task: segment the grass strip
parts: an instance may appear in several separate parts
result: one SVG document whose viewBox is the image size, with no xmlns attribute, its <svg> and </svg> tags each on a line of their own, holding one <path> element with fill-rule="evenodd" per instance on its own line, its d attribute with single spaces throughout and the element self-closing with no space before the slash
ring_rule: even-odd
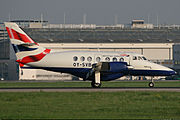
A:
<svg viewBox="0 0 180 120">
<path fill-rule="evenodd" d="M 58 93 L 54 92 L 48 93 L 50 92 L 40 92 L 18 93 L 11 93 L 5 92 L 7 93 L 0 93 L 0 119 L 12 119 L 10 118 L 18 119 L 25 119 L 29 118 L 38 119 L 88 119 L 125 119 L 123 118 L 130 119 L 180 119 L 180 92 L 92 92 L 94 93 L 88 92 L 74 92 L 70 93 L 62 92 Z"/>
<path fill-rule="evenodd" d="M 3 81 L 5 82 L 0 82 L 0 88 L 13 87 L 91 87 L 91 86 L 90 82 L 86 82 L 82 81 L 78 82 L 79 81 L 73 81 L 65 82 L 61 81 L 53 82 L 55 81 L 49 82 L 35 82 L 37 81 L 31 82 L 27 81 L 19 82 L 20 81 L 16 82 L 7 82 Z M 102 85 L 102 87 L 148 87 L 148 85 L 149 81 L 114 81 L 104 82 L 103 80 Z M 176 81 L 155 81 L 155 87 L 180 87 L 180 81 L 178 80 Z"/>
</svg>

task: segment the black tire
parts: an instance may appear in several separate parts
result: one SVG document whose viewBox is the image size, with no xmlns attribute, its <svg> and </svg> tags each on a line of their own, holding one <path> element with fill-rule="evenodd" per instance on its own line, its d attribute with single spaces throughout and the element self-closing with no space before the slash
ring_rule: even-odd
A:
<svg viewBox="0 0 180 120">
<path fill-rule="evenodd" d="M 154 87 L 154 83 L 152 82 L 150 82 L 149 85 L 150 88 Z"/>
<path fill-rule="evenodd" d="M 94 88 L 100 88 L 101 87 L 101 83 L 99 83 L 91 82 L 91 86 Z"/>
</svg>

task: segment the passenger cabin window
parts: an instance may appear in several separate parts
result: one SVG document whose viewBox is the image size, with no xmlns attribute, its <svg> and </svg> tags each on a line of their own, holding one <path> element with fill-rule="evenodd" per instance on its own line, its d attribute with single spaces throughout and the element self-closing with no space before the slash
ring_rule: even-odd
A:
<svg viewBox="0 0 180 120">
<path fill-rule="evenodd" d="M 124 62 L 124 58 L 120 58 L 119 60 L 120 62 Z"/>
<path fill-rule="evenodd" d="M 105 61 L 109 62 L 107 61 L 110 61 L 110 59 L 111 58 L 107 57 L 106 56 Z"/>
<path fill-rule="evenodd" d="M 77 61 L 78 59 L 77 55 L 76 57 L 75 55 L 73 58 L 74 61 Z"/>
<path fill-rule="evenodd" d="M 100 62 L 101 58 L 99 57 L 97 57 L 96 60 L 98 62 Z"/>
<path fill-rule="evenodd" d="M 135 56 L 133 56 L 133 60 L 137 60 L 137 57 Z"/>
<path fill-rule="evenodd" d="M 117 60 L 118 59 L 114 57 L 113 60 L 113 62 L 116 62 Z"/>
<path fill-rule="evenodd" d="M 79 59 L 82 61 L 86 60 L 85 59 L 85 57 L 83 56 Z"/>
<path fill-rule="evenodd" d="M 88 62 L 91 62 L 92 61 L 92 57 L 89 56 L 87 59 Z"/>
</svg>

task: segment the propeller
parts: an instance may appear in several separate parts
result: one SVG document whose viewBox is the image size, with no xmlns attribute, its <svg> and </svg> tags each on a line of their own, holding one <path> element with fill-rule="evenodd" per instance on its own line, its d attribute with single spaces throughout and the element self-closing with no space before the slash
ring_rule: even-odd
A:
<svg viewBox="0 0 180 120">
<path fill-rule="evenodd" d="M 102 63 L 100 61 L 99 63 L 93 64 L 91 69 L 86 75 L 85 80 L 89 78 L 91 76 L 93 76 L 91 75 L 95 72 L 100 72 L 102 65 Z"/>
</svg>

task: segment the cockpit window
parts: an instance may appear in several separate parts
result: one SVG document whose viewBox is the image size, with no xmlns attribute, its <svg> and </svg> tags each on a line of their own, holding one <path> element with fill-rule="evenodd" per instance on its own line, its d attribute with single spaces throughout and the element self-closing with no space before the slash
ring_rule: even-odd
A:
<svg viewBox="0 0 180 120">
<path fill-rule="evenodd" d="M 148 60 L 143 56 L 142 59 L 144 60 Z"/>
<path fill-rule="evenodd" d="M 133 60 L 148 60 L 143 56 L 133 56 Z"/>
<path fill-rule="evenodd" d="M 142 60 L 143 59 L 139 56 L 138 55 L 138 60 Z"/>
</svg>

